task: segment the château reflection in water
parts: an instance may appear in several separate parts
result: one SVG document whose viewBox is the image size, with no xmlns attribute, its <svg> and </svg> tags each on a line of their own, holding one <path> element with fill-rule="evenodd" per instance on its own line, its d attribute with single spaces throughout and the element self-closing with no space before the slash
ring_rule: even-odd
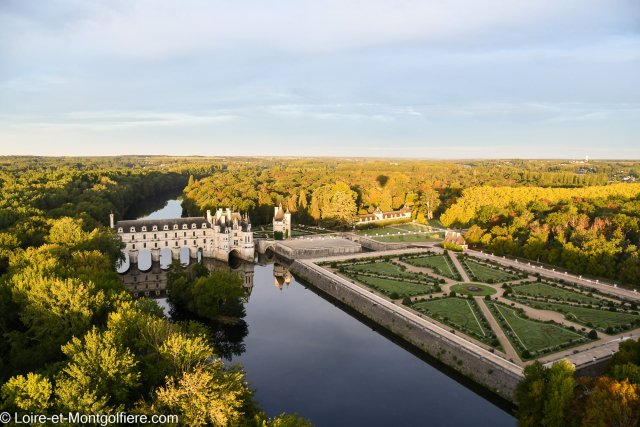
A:
<svg viewBox="0 0 640 427">
<path fill-rule="evenodd" d="M 173 307 L 167 297 L 167 271 L 161 267 L 160 263 L 153 263 L 152 268 L 146 272 L 139 271 L 135 266 L 126 273 L 121 275 L 124 285 L 132 294 L 135 298 L 147 297 L 156 299 L 161 307 L 165 308 L 165 313 L 175 321 L 187 321 L 196 320 L 207 327 L 211 343 L 216 350 L 218 355 L 229 361 L 238 356 L 242 355 L 246 350 L 244 340 L 248 334 L 248 325 L 243 316 L 233 322 L 223 322 L 200 318 L 190 313 L 181 312 Z M 243 302 L 247 305 L 254 285 L 254 274 L 255 264 L 241 260 L 229 264 L 211 259 L 203 259 L 199 261 L 211 271 L 227 270 L 238 273 L 243 280 L 245 295 Z M 268 260 L 264 265 L 272 265 L 275 286 L 281 290 L 290 284 L 292 279 L 291 273 L 284 265 Z"/>
<path fill-rule="evenodd" d="M 163 268 L 162 263 L 154 262 L 148 271 L 140 271 L 135 265 L 131 266 L 126 273 L 120 275 L 124 287 L 132 294 L 134 298 L 142 297 L 159 298 L 167 295 L 167 270 Z M 224 270 L 236 272 L 242 277 L 246 295 L 245 301 L 247 303 L 253 287 L 254 265 L 255 264 L 241 260 L 229 264 L 213 259 L 205 258 L 201 258 L 198 262 L 204 265 L 211 271 L 219 271 Z"/>
</svg>

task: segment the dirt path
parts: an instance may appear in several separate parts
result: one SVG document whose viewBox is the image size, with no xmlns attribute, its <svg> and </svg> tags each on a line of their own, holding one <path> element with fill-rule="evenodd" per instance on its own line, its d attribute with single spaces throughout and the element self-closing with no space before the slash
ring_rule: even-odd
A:
<svg viewBox="0 0 640 427">
<path fill-rule="evenodd" d="M 509 359 L 518 364 L 522 364 L 521 360 L 502 329 L 497 322 L 484 302 L 483 297 L 474 297 L 474 299 L 480 308 L 483 314 L 488 321 L 492 330 L 493 330 L 503 348 L 505 353 Z"/>
<path fill-rule="evenodd" d="M 460 263 L 455 255 L 450 251 L 448 251 L 448 255 L 451 260 L 461 276 L 463 280 L 463 282 L 471 282 L 466 272 Z"/>
<path fill-rule="evenodd" d="M 435 273 L 431 268 L 423 267 L 417 267 L 410 264 L 405 263 L 397 259 L 396 258 L 393 262 L 403 266 L 409 271 L 417 273 L 425 273 L 435 278 L 440 279 L 444 279 L 446 283 L 455 283 L 457 282 L 445 276 L 440 275 Z"/>
</svg>

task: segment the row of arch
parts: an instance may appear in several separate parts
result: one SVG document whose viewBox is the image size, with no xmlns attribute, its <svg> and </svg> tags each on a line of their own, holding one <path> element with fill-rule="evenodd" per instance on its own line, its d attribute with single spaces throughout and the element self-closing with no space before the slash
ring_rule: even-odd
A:
<svg viewBox="0 0 640 427">
<path fill-rule="evenodd" d="M 160 268 L 164 270 L 168 269 L 171 264 L 174 260 L 179 260 L 181 264 L 185 266 L 189 265 L 193 262 L 201 262 L 204 257 L 204 251 L 202 247 L 198 247 L 194 253 L 194 248 L 186 247 L 182 246 L 177 253 L 176 248 L 166 247 L 154 250 L 156 254 L 157 259 L 154 260 L 154 255 L 151 249 L 143 249 L 138 251 L 134 251 L 135 257 L 133 260 L 129 251 L 122 250 L 123 260 L 117 262 L 116 269 L 119 274 L 123 274 L 127 272 L 134 266 L 140 271 L 145 272 L 150 271 L 154 262 L 159 262 Z M 228 261 L 230 264 L 242 259 L 241 254 L 234 248 L 229 255 Z"/>
</svg>

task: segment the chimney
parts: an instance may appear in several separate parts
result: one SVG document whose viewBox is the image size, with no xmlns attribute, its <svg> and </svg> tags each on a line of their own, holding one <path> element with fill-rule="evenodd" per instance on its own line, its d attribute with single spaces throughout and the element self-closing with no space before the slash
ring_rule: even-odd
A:
<svg viewBox="0 0 640 427">
<path fill-rule="evenodd" d="M 110 226 L 112 229 L 115 228 L 114 219 L 114 214 L 112 213 L 111 212 L 109 216 L 110 218 Z"/>
<path fill-rule="evenodd" d="M 211 210 L 207 210 L 206 213 L 207 214 L 206 217 L 208 222 L 211 223 L 212 223 L 212 219 Z"/>
</svg>

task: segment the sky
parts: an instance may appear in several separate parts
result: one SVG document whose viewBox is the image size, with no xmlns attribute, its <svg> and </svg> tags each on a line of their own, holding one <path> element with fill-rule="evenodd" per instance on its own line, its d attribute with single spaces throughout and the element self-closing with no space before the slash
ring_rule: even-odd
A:
<svg viewBox="0 0 640 427">
<path fill-rule="evenodd" d="M 0 155 L 117 155 L 121 154 L 404 157 L 413 158 L 575 158 L 640 159 L 640 0 L 315 0 L 172 0 L 0 0 Z"/>
</svg>

